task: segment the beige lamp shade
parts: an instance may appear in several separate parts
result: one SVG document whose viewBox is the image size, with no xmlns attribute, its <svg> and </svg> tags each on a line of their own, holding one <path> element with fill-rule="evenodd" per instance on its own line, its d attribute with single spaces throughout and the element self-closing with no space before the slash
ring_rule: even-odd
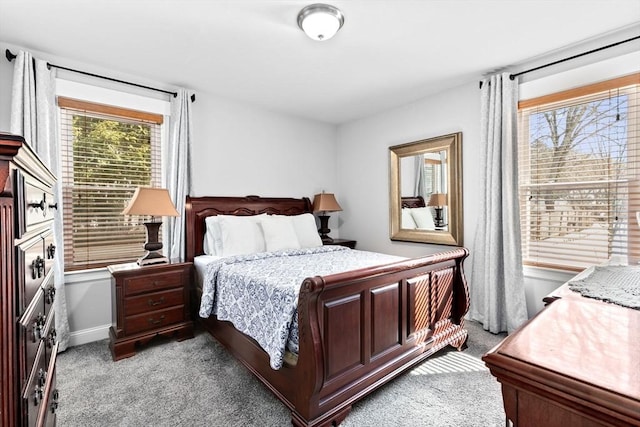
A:
<svg viewBox="0 0 640 427">
<path fill-rule="evenodd" d="M 427 205 L 430 206 L 447 206 L 447 195 L 443 193 L 433 193 L 431 195 Z"/>
<path fill-rule="evenodd" d="M 313 212 L 325 212 L 342 211 L 342 209 L 335 198 L 334 194 L 330 193 L 323 193 L 314 195 L 313 208 Z"/>
<path fill-rule="evenodd" d="M 162 188 L 142 187 L 138 187 L 128 205 L 121 214 L 128 215 L 168 216 L 180 216 L 172 202 L 168 190 Z"/>
</svg>

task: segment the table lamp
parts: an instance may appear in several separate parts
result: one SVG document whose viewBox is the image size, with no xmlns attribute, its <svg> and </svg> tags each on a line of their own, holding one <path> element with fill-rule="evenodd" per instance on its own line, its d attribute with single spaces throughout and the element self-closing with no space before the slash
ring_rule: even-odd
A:
<svg viewBox="0 0 640 427">
<path fill-rule="evenodd" d="M 333 239 L 327 235 L 332 231 L 328 227 L 328 223 L 329 217 L 326 212 L 342 211 L 342 209 L 336 200 L 334 194 L 330 193 L 323 193 L 314 195 L 313 208 L 313 212 L 318 212 L 322 213 L 318 217 L 320 221 L 320 227 L 318 230 L 323 244 L 328 244 L 333 243 Z"/>
<path fill-rule="evenodd" d="M 158 238 L 158 234 L 162 221 L 156 222 L 153 217 L 160 216 L 180 216 L 170 198 L 168 190 L 162 188 L 142 187 L 138 187 L 129 203 L 122 213 L 125 215 L 144 215 L 151 216 L 151 222 L 144 222 L 146 229 L 146 242 L 143 247 L 148 252 L 137 261 L 138 265 L 142 266 L 169 262 L 168 258 L 163 256 L 161 252 L 163 245 Z"/>
<path fill-rule="evenodd" d="M 428 202 L 427 206 L 435 207 L 434 208 L 436 215 L 434 221 L 436 226 L 440 227 L 444 226 L 444 223 L 442 215 L 443 207 L 447 205 L 447 195 L 443 193 L 432 193 Z"/>
</svg>

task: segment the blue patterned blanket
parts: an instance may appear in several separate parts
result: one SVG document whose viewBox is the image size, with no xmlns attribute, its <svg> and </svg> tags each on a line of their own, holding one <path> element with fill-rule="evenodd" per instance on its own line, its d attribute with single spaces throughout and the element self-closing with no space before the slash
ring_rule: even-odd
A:
<svg viewBox="0 0 640 427">
<path fill-rule="evenodd" d="M 294 353 L 298 354 L 297 306 L 299 290 L 303 281 L 306 277 L 321 276 L 399 261 L 404 258 L 382 254 L 349 249 L 341 246 L 323 246 L 318 248 L 293 249 L 227 257 L 208 263 L 203 283 L 203 291 L 199 313 L 201 317 L 209 317 L 213 312 L 218 319 L 232 322 L 235 328 L 255 339 L 269 355 L 271 368 L 276 369 L 282 367 L 286 347 Z"/>
</svg>

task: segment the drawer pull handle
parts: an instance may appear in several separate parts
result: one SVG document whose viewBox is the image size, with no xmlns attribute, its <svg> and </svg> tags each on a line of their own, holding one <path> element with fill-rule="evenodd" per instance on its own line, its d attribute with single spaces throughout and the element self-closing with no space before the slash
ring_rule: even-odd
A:
<svg viewBox="0 0 640 427">
<path fill-rule="evenodd" d="M 40 312 L 33 324 L 32 328 L 33 334 L 33 343 L 35 343 L 43 338 L 42 337 L 43 328 L 45 324 L 45 319 L 44 317 Z"/>
<path fill-rule="evenodd" d="M 37 385 L 34 388 L 33 396 L 33 400 L 34 406 L 38 406 L 43 396 L 43 388 Z"/>
<path fill-rule="evenodd" d="M 42 200 L 38 202 L 32 202 L 28 203 L 28 206 L 34 208 L 38 209 L 38 208 L 42 210 L 43 214 L 43 216 L 47 216 L 47 207 L 49 206 L 46 201 L 46 193 L 43 193 Z"/>
<path fill-rule="evenodd" d="M 47 373 L 41 368 L 40 368 L 37 375 L 38 375 L 38 379 L 37 381 L 40 388 L 44 387 L 44 386 L 46 382 Z"/>
<path fill-rule="evenodd" d="M 45 294 L 45 300 L 46 304 L 50 305 L 54 303 L 56 291 L 54 286 L 52 285 L 46 289 Z"/>
<path fill-rule="evenodd" d="M 55 329 L 56 328 L 52 328 L 49 333 L 47 339 L 46 343 L 48 348 L 53 348 L 54 344 L 55 345 L 57 337 L 57 333 Z"/>
<path fill-rule="evenodd" d="M 56 209 L 58 209 L 58 204 L 57 202 L 53 204 L 49 204 L 49 208 L 54 209 L 58 210 Z"/>
<path fill-rule="evenodd" d="M 55 255 L 56 247 L 53 243 L 52 243 L 47 246 L 47 251 L 46 249 L 47 255 L 47 259 L 53 259 Z"/>
<path fill-rule="evenodd" d="M 165 318 L 165 315 L 163 315 L 157 320 L 156 320 L 153 318 L 149 318 L 148 321 L 150 324 L 155 325 L 161 324 Z"/>
<path fill-rule="evenodd" d="M 165 300 L 164 296 L 159 299 L 160 300 L 154 301 L 151 299 L 148 300 L 148 305 L 151 306 L 155 306 L 159 305 L 164 304 Z"/>
<path fill-rule="evenodd" d="M 45 267 L 45 261 L 38 255 L 32 262 L 31 266 L 32 270 L 32 279 L 40 278 L 43 275 Z"/>
<path fill-rule="evenodd" d="M 59 393 L 58 389 L 54 389 L 52 393 L 52 396 L 53 400 L 50 405 L 50 410 L 52 414 L 56 414 L 55 413 L 58 408 L 59 404 L 58 399 L 59 401 Z"/>
</svg>

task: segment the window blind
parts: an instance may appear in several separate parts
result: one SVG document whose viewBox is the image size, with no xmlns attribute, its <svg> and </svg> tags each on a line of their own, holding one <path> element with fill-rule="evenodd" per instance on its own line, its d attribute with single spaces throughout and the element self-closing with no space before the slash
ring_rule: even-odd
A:
<svg viewBox="0 0 640 427">
<path fill-rule="evenodd" d="M 633 260 L 640 260 L 640 228 L 635 216 L 640 210 L 638 99 L 640 74 L 621 78 L 520 103 L 519 112 L 519 189 L 523 258 L 524 264 L 571 270 L 580 270 L 591 265 L 601 263 L 616 255 Z"/>
<path fill-rule="evenodd" d="M 62 182 L 64 217 L 65 270 L 95 268 L 114 263 L 132 261 L 144 254 L 145 230 L 141 224 L 151 218 L 121 215 L 123 210 L 138 186 L 159 186 L 161 174 L 161 147 L 160 142 L 162 115 L 153 114 L 59 97 L 58 102 L 60 109 L 62 160 Z"/>
</svg>

